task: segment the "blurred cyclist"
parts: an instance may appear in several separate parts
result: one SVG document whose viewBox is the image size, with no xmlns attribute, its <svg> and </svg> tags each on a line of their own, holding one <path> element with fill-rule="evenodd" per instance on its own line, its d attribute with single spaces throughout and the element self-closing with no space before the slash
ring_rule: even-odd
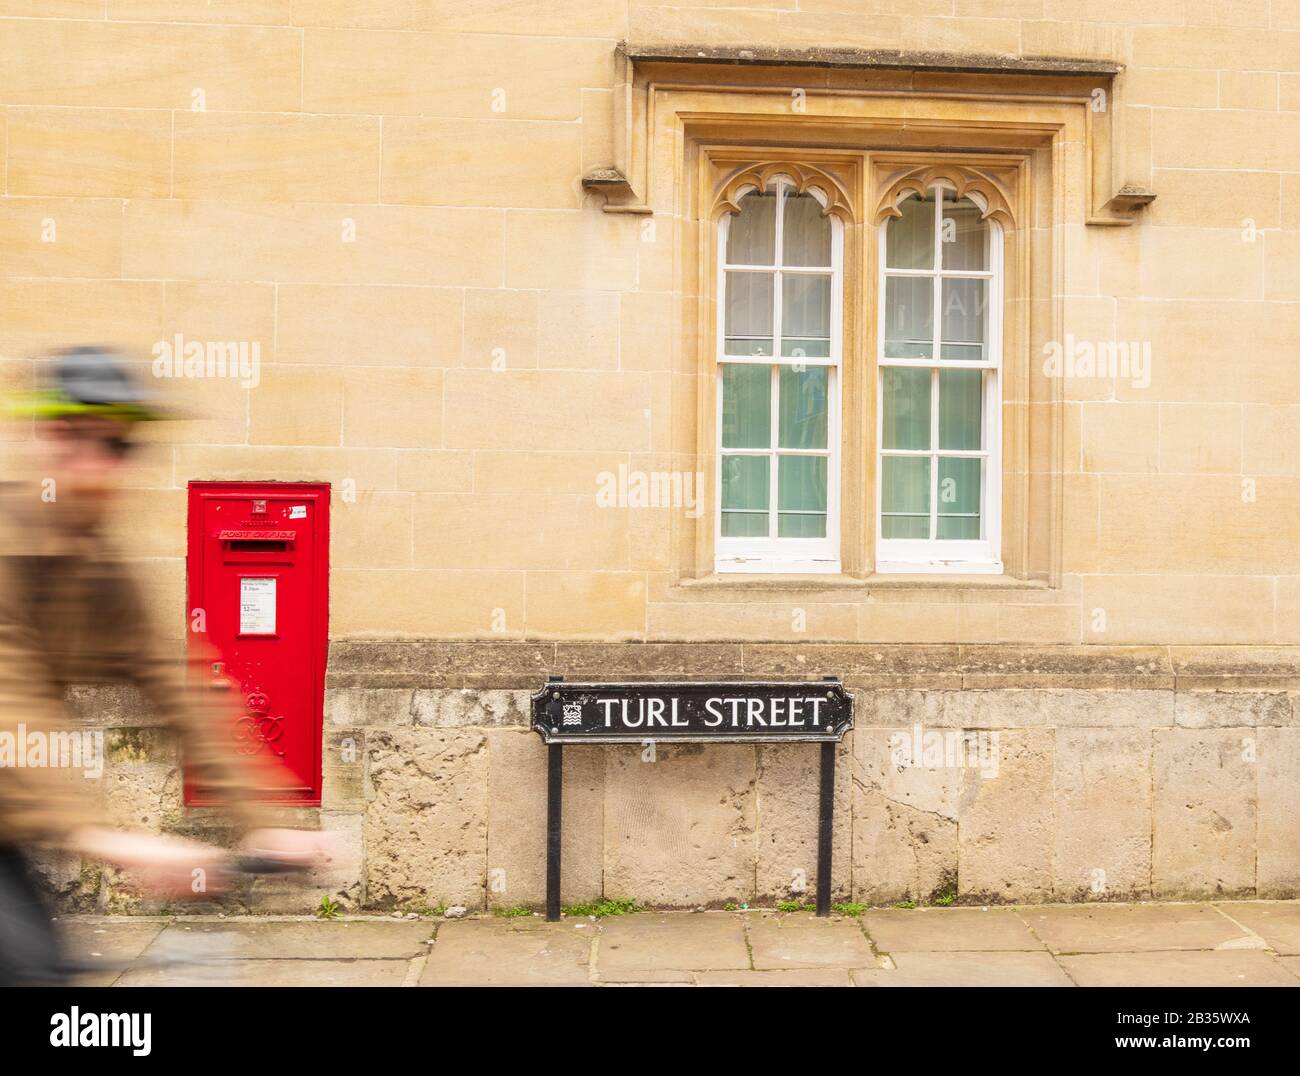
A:
<svg viewBox="0 0 1300 1076">
<path fill-rule="evenodd" d="M 324 834 L 265 827 L 250 792 L 261 784 L 248 762 L 231 751 L 228 721 L 237 714 L 233 694 L 194 681 L 176 657 L 164 653 L 147 621 L 142 595 L 104 537 L 107 516 L 132 451 L 136 424 L 164 417 L 133 381 L 120 357 L 98 349 L 78 348 L 56 355 L 48 384 L 21 403 L 17 413 L 35 418 L 35 470 L 30 481 L 0 485 L 0 739 L 19 753 L 37 743 L 52 757 L 59 739 L 81 731 L 64 703 L 69 685 L 115 681 L 135 684 L 164 725 L 178 733 L 186 766 L 245 832 L 243 847 L 283 866 L 308 867 L 324 854 Z M 0 753 L 0 984 L 61 980 L 65 965 L 27 860 L 35 847 L 56 847 L 140 871 L 150 885 L 190 894 L 196 870 L 203 870 L 205 896 L 216 890 L 231 854 L 213 846 L 173 837 L 119 831 L 108 825 L 80 776 L 56 765 L 13 762 Z"/>
</svg>

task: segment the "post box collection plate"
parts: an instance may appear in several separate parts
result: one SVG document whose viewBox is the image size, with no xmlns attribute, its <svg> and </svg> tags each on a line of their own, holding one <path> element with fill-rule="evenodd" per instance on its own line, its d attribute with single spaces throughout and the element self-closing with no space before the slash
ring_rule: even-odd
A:
<svg viewBox="0 0 1300 1076">
<path fill-rule="evenodd" d="M 836 681 L 801 682 L 641 682 L 605 683 L 553 682 L 532 698 L 532 725 L 546 743 L 613 743 L 633 741 L 726 742 L 839 741 L 852 726 L 852 696 Z"/>
</svg>

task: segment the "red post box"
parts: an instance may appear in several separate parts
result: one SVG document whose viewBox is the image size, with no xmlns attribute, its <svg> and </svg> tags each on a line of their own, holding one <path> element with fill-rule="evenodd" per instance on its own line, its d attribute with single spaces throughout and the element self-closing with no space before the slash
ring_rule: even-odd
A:
<svg viewBox="0 0 1300 1076">
<path fill-rule="evenodd" d="M 230 728 L 232 751 L 271 760 L 280 779 L 264 790 L 267 801 L 319 805 L 321 796 L 321 757 L 324 681 L 328 639 L 329 486 L 320 484 L 192 482 L 189 486 L 188 545 L 188 605 L 192 627 L 197 620 L 206 632 L 190 632 L 190 639 L 202 639 L 218 653 L 223 673 L 239 690 L 243 713 Z M 185 803 L 203 805 L 204 790 L 185 777 Z"/>
</svg>

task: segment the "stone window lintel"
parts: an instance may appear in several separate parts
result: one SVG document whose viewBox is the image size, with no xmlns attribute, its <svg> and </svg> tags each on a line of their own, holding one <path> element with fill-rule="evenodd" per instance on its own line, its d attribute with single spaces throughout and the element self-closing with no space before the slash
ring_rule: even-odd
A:
<svg viewBox="0 0 1300 1076">
<path fill-rule="evenodd" d="M 1085 119 L 1088 191 L 1088 225 L 1127 225 L 1156 195 L 1137 179 L 1149 179 L 1149 167 L 1131 166 L 1141 174 L 1128 176 L 1120 139 L 1122 126 L 1111 121 L 1120 108 L 1117 98 L 1123 66 L 1115 62 L 1063 57 L 1020 57 L 878 49 L 735 47 L 699 45 L 661 46 L 622 42 L 617 48 L 614 123 L 614 161 L 585 175 L 584 188 L 602 193 L 606 213 L 652 214 L 649 198 L 654 154 L 651 133 L 658 94 L 678 89 L 770 95 L 774 87 L 756 81 L 755 72 L 770 71 L 779 88 L 786 88 L 800 71 L 807 72 L 809 92 L 852 93 L 852 84 L 828 84 L 838 72 L 848 79 L 887 75 L 897 95 L 910 99 L 987 96 L 1005 99 L 1008 89 L 1027 104 L 1046 103 L 1082 111 Z M 943 86 L 944 76 L 977 80 L 959 91 Z M 805 117 L 791 116 L 792 136 Z"/>
</svg>

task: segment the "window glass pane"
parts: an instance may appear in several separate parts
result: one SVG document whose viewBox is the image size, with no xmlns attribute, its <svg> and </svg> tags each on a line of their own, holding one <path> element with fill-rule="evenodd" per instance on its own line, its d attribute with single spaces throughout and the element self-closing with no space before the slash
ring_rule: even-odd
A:
<svg viewBox="0 0 1300 1076">
<path fill-rule="evenodd" d="M 756 511 L 766 514 L 769 507 L 770 456 L 723 456 L 722 463 L 722 509 L 727 510 Z"/>
<path fill-rule="evenodd" d="M 823 513 L 778 513 L 778 538 L 826 538 L 827 515 Z"/>
<path fill-rule="evenodd" d="M 814 359 L 830 357 L 830 339 L 800 338 L 792 339 L 788 336 L 783 336 L 782 353 L 784 357 L 796 359 L 803 358 Z"/>
<path fill-rule="evenodd" d="M 887 449 L 903 449 L 914 450 L 930 448 L 932 374 L 929 369 L 888 368 L 883 368 L 883 447 Z"/>
<path fill-rule="evenodd" d="M 776 189 L 761 192 L 752 191 L 740 200 L 740 212 L 732 215 L 729 223 L 726 260 L 730 264 L 757 265 L 774 265 Z"/>
<path fill-rule="evenodd" d="M 768 365 L 746 364 L 723 364 L 723 389 L 722 445 L 726 448 L 771 448 L 771 369 Z"/>
<path fill-rule="evenodd" d="M 882 458 L 882 515 L 881 526 L 883 538 L 929 538 L 930 457 L 905 457 L 887 456 Z"/>
<path fill-rule="evenodd" d="M 937 537 L 941 539 L 978 539 L 982 536 L 980 515 L 982 463 L 981 459 L 940 457 L 938 476 L 938 520 Z"/>
<path fill-rule="evenodd" d="M 727 354 L 745 356 L 758 355 L 771 356 L 772 350 L 774 295 L 774 275 L 766 273 L 728 272 L 726 276 L 726 307 L 725 330 Z"/>
<path fill-rule="evenodd" d="M 827 458 L 823 456 L 783 456 L 778 457 L 778 510 L 783 511 L 809 511 L 825 513 L 827 507 Z"/>
<path fill-rule="evenodd" d="M 979 450 L 982 446 L 982 390 L 983 372 L 979 370 L 949 370 L 940 371 L 939 422 L 939 449 Z"/>
<path fill-rule="evenodd" d="M 832 226 L 830 218 L 823 215 L 821 203 L 811 194 L 787 194 L 784 205 L 783 234 L 783 263 L 787 265 L 831 267 Z"/>
<path fill-rule="evenodd" d="M 934 221 L 935 203 L 931 195 L 924 199 L 913 196 L 906 199 L 898 206 L 903 215 L 898 218 L 891 218 L 887 226 L 886 245 L 886 263 L 888 267 L 910 269 L 932 269 L 934 249 Z"/>
<path fill-rule="evenodd" d="M 779 378 L 779 447 L 822 450 L 827 447 L 827 427 L 829 372 L 827 367 L 811 366 L 800 370 L 791 366 L 781 366 Z"/>
<path fill-rule="evenodd" d="M 941 301 L 942 335 L 941 358 L 980 360 L 984 358 L 987 303 L 987 281 L 983 279 L 960 279 L 944 279 Z"/>
<path fill-rule="evenodd" d="M 721 512 L 721 533 L 723 537 L 746 538 L 765 538 L 769 536 L 769 518 L 767 513 L 725 511 Z"/>
<path fill-rule="evenodd" d="M 778 460 L 778 537 L 826 537 L 826 526 L 828 458 L 822 456 L 780 456 Z"/>
<path fill-rule="evenodd" d="M 940 257 L 943 269 L 970 270 L 986 270 L 988 266 L 988 243 L 989 229 L 987 223 L 981 220 L 979 208 L 967 199 L 952 201 L 945 199 L 941 235 Z"/>
<path fill-rule="evenodd" d="M 831 306 L 831 278 L 827 276 L 815 276 L 800 274 L 784 274 L 782 289 L 782 355 L 789 356 L 827 357 L 829 353 Z"/>
<path fill-rule="evenodd" d="M 907 277 L 889 277 L 886 281 L 886 303 L 884 356 L 897 358 L 932 356 L 933 324 L 933 278 Z"/>
</svg>

